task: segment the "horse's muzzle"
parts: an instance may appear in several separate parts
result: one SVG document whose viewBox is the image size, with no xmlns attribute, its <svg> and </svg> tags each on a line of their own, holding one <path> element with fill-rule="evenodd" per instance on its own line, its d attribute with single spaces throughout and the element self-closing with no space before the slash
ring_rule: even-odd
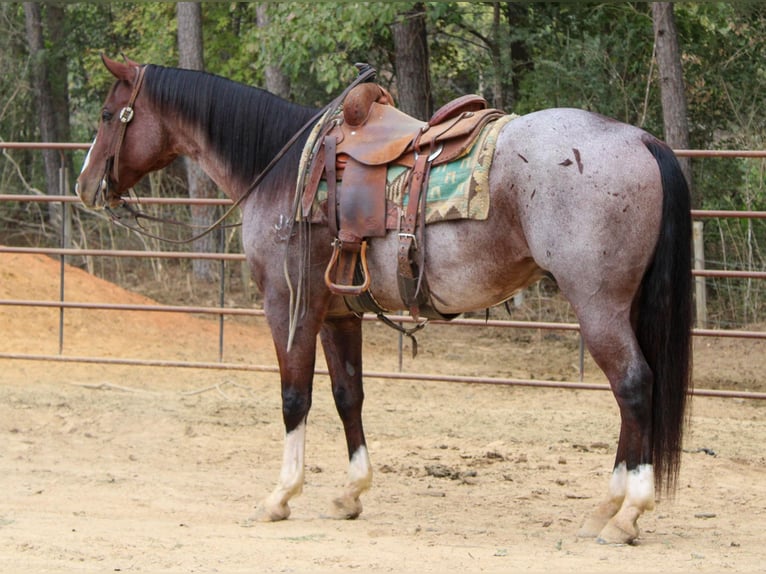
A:
<svg viewBox="0 0 766 574">
<path fill-rule="evenodd" d="M 97 186 L 89 186 L 85 183 L 78 180 L 75 185 L 75 192 L 85 206 L 90 209 L 101 210 L 107 207 L 117 207 L 122 201 L 120 197 L 114 193 L 112 186 L 108 180 L 108 176 L 104 175 L 98 182 Z"/>
</svg>

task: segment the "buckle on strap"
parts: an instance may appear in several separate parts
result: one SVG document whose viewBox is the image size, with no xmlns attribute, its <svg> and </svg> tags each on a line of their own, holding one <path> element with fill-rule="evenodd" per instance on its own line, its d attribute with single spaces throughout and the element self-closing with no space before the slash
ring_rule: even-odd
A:
<svg viewBox="0 0 766 574">
<path fill-rule="evenodd" d="M 429 154 L 426 160 L 429 163 L 433 162 L 433 160 L 437 158 L 442 152 L 444 148 L 443 142 L 439 144 L 437 149 Z M 416 161 L 420 155 L 417 149 L 413 154 Z"/>
<path fill-rule="evenodd" d="M 411 242 L 410 247 L 416 250 L 418 249 L 418 244 L 416 235 L 413 233 L 409 233 L 399 232 L 398 236 L 400 240 L 410 240 Z"/>
</svg>

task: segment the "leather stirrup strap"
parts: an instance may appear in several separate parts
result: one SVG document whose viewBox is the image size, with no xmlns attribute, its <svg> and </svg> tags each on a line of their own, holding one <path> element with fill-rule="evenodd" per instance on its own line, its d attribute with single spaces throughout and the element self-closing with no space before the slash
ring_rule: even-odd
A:
<svg viewBox="0 0 766 574">
<path fill-rule="evenodd" d="M 325 174 L 328 191 L 327 212 L 329 230 L 334 239 L 332 245 L 333 250 L 331 258 L 325 271 L 325 284 L 333 293 L 346 296 L 357 296 L 369 289 L 370 281 L 366 257 L 367 242 L 355 236 L 350 235 L 339 228 L 336 161 L 337 141 L 335 136 L 326 136 L 324 140 L 325 166 Z M 358 284 L 353 284 L 354 274 L 358 259 L 361 261 L 362 273 L 362 282 Z"/>
<path fill-rule="evenodd" d="M 404 214 L 399 234 L 398 265 L 398 280 L 400 292 L 403 302 L 409 309 L 412 316 L 417 319 L 419 315 L 419 298 L 424 294 L 421 290 L 424 258 L 423 246 L 417 237 L 417 223 L 420 210 L 421 198 L 425 192 L 430 164 L 428 154 L 421 153 L 416 157 L 409 188 L 409 196 L 407 208 Z"/>
<path fill-rule="evenodd" d="M 333 238 L 337 237 L 338 233 L 337 194 L 336 155 L 336 151 L 337 141 L 335 136 L 326 136 L 324 140 L 325 167 L 324 167 L 327 186 L 328 189 L 327 214 L 330 233 Z"/>
<path fill-rule="evenodd" d="M 427 192 L 432 164 L 430 153 L 426 165 L 423 180 L 420 184 L 420 190 L 417 197 L 418 203 L 418 215 L 415 217 L 420 217 L 420 225 L 416 225 L 415 234 L 418 248 L 413 255 L 412 259 L 418 272 L 417 275 L 417 282 L 414 297 L 420 304 L 428 302 L 430 295 L 425 277 L 425 261 L 426 247 L 425 236 Z"/>
</svg>

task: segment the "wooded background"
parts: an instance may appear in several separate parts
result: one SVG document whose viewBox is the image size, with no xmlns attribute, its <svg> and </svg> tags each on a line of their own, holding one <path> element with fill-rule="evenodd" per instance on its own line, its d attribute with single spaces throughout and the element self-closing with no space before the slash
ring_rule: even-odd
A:
<svg viewBox="0 0 766 574">
<path fill-rule="evenodd" d="M 379 70 L 379 79 L 394 95 L 400 108 L 423 119 L 435 108 L 460 94 L 480 93 L 494 106 L 519 114 L 547 107 L 568 106 L 589 109 L 647 129 L 677 148 L 714 149 L 761 149 L 766 126 L 766 8 L 759 1 L 654 3 L 636 2 L 398 2 L 338 3 L 332 2 L 86 3 L 40 2 L 0 3 L 0 140 L 38 142 L 90 141 L 96 130 L 100 106 L 113 79 L 101 65 L 100 55 L 125 56 L 140 62 L 201 69 L 269 90 L 293 101 L 322 107 L 356 75 L 355 62 L 368 62 Z M 687 166 L 695 208 L 766 210 L 763 159 L 703 159 Z M 766 231 L 761 221 L 715 220 L 706 222 L 707 267 L 764 270 Z M 4 150 L 0 165 L 0 193 L 59 193 L 60 152 Z M 17 244 L 57 244 L 58 208 L 0 203 L 0 243 Z M 136 195 L 217 197 L 221 193 L 190 163 L 179 162 L 161 174 L 147 178 Z M 722 322 L 760 322 L 766 301 L 749 286 L 746 305 L 732 281 L 711 281 L 709 298 Z M 76 245 L 128 246 L 141 241 L 104 224 L 103 218 L 77 211 L 72 239 Z M 85 154 L 67 154 L 69 189 Z M 201 260 L 192 269 L 198 278 L 212 278 L 218 269 Z M 210 210 L 172 215 L 203 223 L 215 215 Z M 102 263 L 95 270 L 107 276 L 119 272 L 125 263 Z M 237 237 L 231 233 L 225 240 L 236 251 Z M 210 250 L 216 246 L 196 244 L 194 248 Z"/>
</svg>

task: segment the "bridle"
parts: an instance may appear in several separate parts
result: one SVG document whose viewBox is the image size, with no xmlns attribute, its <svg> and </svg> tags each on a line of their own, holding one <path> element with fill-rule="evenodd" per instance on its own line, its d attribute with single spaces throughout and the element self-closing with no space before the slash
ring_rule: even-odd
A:
<svg viewBox="0 0 766 574">
<path fill-rule="evenodd" d="M 111 152 L 107 157 L 105 162 L 104 173 L 100 190 L 104 204 L 109 206 L 109 199 L 108 195 L 111 182 L 119 183 L 119 161 L 120 153 L 125 137 L 128 125 L 132 120 L 134 116 L 134 105 L 142 86 L 146 70 L 146 66 L 141 66 L 136 73 L 136 77 L 131 95 L 126 105 L 119 111 L 118 118 L 120 122 L 119 127 L 112 140 L 110 147 Z"/>
<path fill-rule="evenodd" d="M 327 111 L 335 109 L 341 104 L 351 89 L 361 83 L 373 80 L 377 72 L 373 67 L 366 64 L 356 64 L 359 73 L 352 83 L 338 96 L 315 114 L 294 134 L 268 164 L 254 179 L 245 192 L 227 209 L 225 213 L 201 232 L 185 239 L 177 240 L 155 235 L 141 227 L 140 219 L 144 219 L 192 228 L 199 227 L 182 222 L 151 216 L 132 208 L 121 196 L 119 205 L 128 211 L 136 222 L 135 226 L 125 224 L 109 205 L 108 194 L 110 181 L 118 182 L 119 156 L 128 125 L 134 118 L 134 105 L 144 80 L 146 66 L 141 66 L 137 71 L 137 76 L 128 104 L 119 111 L 120 126 L 110 146 L 112 152 L 107 158 L 100 192 L 103 196 L 104 204 L 114 223 L 130 230 L 151 238 L 173 244 L 187 244 L 208 235 L 222 224 L 258 186 L 273 168 L 285 155 L 305 131 L 318 122 L 323 117 L 328 121 Z"/>
<path fill-rule="evenodd" d="M 126 106 L 121 109 L 119 113 L 120 126 L 118 131 L 113 149 L 112 158 L 112 175 L 115 182 L 119 181 L 118 172 L 120 151 L 123 144 L 128 125 L 132 120 L 134 116 L 134 105 L 144 80 L 146 66 L 141 66 L 137 71 L 137 77 L 129 100 Z"/>
</svg>

